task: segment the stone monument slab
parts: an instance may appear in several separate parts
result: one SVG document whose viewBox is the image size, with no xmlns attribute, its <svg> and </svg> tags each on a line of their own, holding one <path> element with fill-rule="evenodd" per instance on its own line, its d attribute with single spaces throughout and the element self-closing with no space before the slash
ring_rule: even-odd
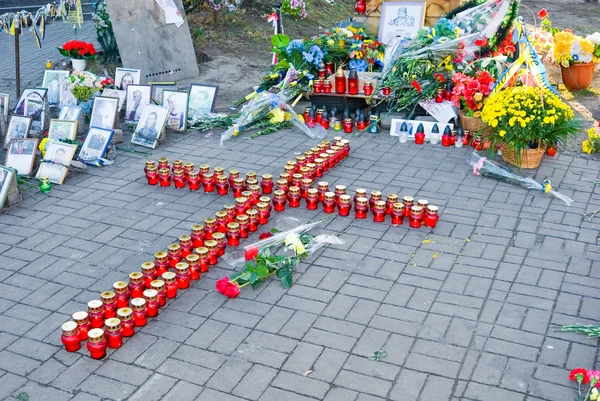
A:
<svg viewBox="0 0 600 401">
<path fill-rule="evenodd" d="M 199 72 L 197 61 L 187 21 L 181 0 L 173 0 L 183 18 L 183 24 L 178 27 L 174 23 L 166 24 L 164 11 L 155 0 L 106 0 L 108 10 L 124 67 L 141 69 L 141 83 L 168 81 L 175 81 L 198 76 Z"/>
</svg>

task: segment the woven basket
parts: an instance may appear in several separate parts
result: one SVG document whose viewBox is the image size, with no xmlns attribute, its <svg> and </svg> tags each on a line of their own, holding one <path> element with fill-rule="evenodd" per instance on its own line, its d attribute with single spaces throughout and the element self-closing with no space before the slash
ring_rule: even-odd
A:
<svg viewBox="0 0 600 401">
<path fill-rule="evenodd" d="M 482 132 L 489 127 L 484 123 L 480 117 L 470 117 L 465 114 L 461 109 L 458 113 L 460 119 L 461 125 L 463 129 L 472 133 L 477 133 Z"/>
<path fill-rule="evenodd" d="M 519 168 L 531 169 L 537 168 L 540 164 L 546 149 L 544 145 L 540 143 L 537 149 L 521 149 L 519 159 L 517 162 L 517 153 L 514 148 L 505 143 L 501 143 L 502 159 L 506 162 Z"/>
</svg>

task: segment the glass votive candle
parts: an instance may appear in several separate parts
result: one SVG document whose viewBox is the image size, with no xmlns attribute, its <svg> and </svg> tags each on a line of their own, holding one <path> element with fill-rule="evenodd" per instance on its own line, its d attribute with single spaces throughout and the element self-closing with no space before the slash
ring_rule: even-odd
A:
<svg viewBox="0 0 600 401">
<path fill-rule="evenodd" d="M 224 233 L 215 233 L 213 236 L 213 241 L 214 239 L 217 243 L 218 255 L 220 257 L 224 255 L 226 248 L 227 244 L 226 240 L 225 235 Z"/>
<path fill-rule="evenodd" d="M 412 206 L 411 209 L 410 221 L 409 222 L 410 227 L 415 228 L 420 228 L 422 223 L 423 213 L 423 209 L 419 206 Z"/>
<path fill-rule="evenodd" d="M 369 207 L 372 209 L 374 206 L 375 202 L 383 200 L 382 199 L 382 193 L 379 191 L 371 191 L 370 197 L 369 200 Z"/>
<path fill-rule="evenodd" d="M 155 167 L 147 168 L 146 177 L 149 185 L 157 185 L 159 182 L 159 175 L 158 171 Z"/>
<path fill-rule="evenodd" d="M 199 176 L 198 172 L 194 171 L 193 171 L 188 174 L 188 176 L 187 180 L 190 191 L 195 191 L 199 190 L 201 182 L 202 181 L 200 176 Z"/>
<path fill-rule="evenodd" d="M 158 292 L 153 289 L 148 289 L 144 291 L 144 298 L 146 301 L 146 309 L 148 317 L 153 317 L 157 316 L 160 305 L 158 298 Z"/>
<path fill-rule="evenodd" d="M 235 208 L 235 205 L 231 204 L 225 204 L 224 206 L 223 204 L 223 209 L 227 214 L 227 222 L 234 222 L 237 215 Z"/>
<path fill-rule="evenodd" d="M 319 178 L 323 176 L 324 170 L 324 160 L 320 158 L 315 158 L 314 161 L 316 168 L 315 173 L 315 177 Z"/>
<path fill-rule="evenodd" d="M 353 200 L 353 201 L 355 204 L 356 205 L 358 198 L 364 197 L 362 198 L 367 198 L 367 193 L 366 189 L 359 188 L 355 190 L 355 194 Z"/>
<path fill-rule="evenodd" d="M 229 185 L 233 190 L 234 187 L 234 183 L 235 179 L 240 178 L 239 175 L 240 174 L 238 170 L 230 170 L 229 173 L 228 181 Z M 243 188 L 243 185 L 242 186 Z"/>
<path fill-rule="evenodd" d="M 154 160 L 149 160 L 145 162 L 144 172 L 147 173 L 147 169 L 150 168 L 157 168 L 156 163 Z"/>
<path fill-rule="evenodd" d="M 205 241 L 205 247 L 207 248 L 209 256 L 209 266 L 216 265 L 218 262 L 218 255 L 219 253 L 217 241 L 213 240 L 208 240 L 210 241 Z"/>
<path fill-rule="evenodd" d="M 116 296 L 117 308 L 126 307 L 129 305 L 130 293 L 127 282 L 122 281 L 113 283 L 113 288 Z"/>
<path fill-rule="evenodd" d="M 358 219 L 366 219 L 369 208 L 368 203 L 368 199 L 365 197 L 358 197 L 355 203 L 355 217 Z"/>
<path fill-rule="evenodd" d="M 204 240 L 211 240 L 214 233 L 217 232 L 216 222 L 216 218 L 208 218 L 204 220 Z"/>
<path fill-rule="evenodd" d="M 170 168 L 170 166 L 167 158 L 160 158 L 158 161 L 158 169 L 163 168 Z"/>
<path fill-rule="evenodd" d="M 158 279 L 151 282 L 151 288 L 157 291 L 157 297 L 159 302 L 159 306 L 162 307 L 166 305 L 166 300 L 167 296 L 164 282 L 162 279 Z"/>
<path fill-rule="evenodd" d="M 384 201 L 380 200 L 377 201 L 376 200 L 371 209 L 371 210 L 373 214 L 373 221 L 376 222 L 384 222 L 385 220 L 386 213 L 385 206 L 386 206 Z"/>
<path fill-rule="evenodd" d="M 177 296 L 178 286 L 175 273 L 173 272 L 165 272 L 162 276 L 162 280 L 164 281 L 166 290 L 166 294 L 167 298 L 171 299 L 176 297 Z"/>
<path fill-rule="evenodd" d="M 267 209 L 269 213 L 270 213 L 272 209 L 271 204 L 271 197 L 262 195 L 259 199 L 259 203 L 264 203 L 267 205 Z M 269 217 L 270 219 L 270 214 Z"/>
<path fill-rule="evenodd" d="M 189 254 L 185 259 L 186 262 L 189 266 L 190 272 L 190 276 L 191 280 L 197 280 L 200 278 L 201 274 L 199 263 L 199 255 L 195 254 Z"/>
<path fill-rule="evenodd" d="M 131 308 L 133 312 L 133 318 L 135 322 L 135 327 L 144 327 L 147 323 L 147 319 L 146 300 L 143 298 L 133 298 L 131 301 Z"/>
<path fill-rule="evenodd" d="M 337 203 L 338 201 L 340 196 L 346 194 L 346 187 L 343 185 L 336 185 L 335 188 L 335 199 Z"/>
<path fill-rule="evenodd" d="M 319 194 L 318 190 L 314 188 L 311 188 L 307 190 L 306 202 L 308 211 L 309 210 L 316 210 L 318 209 L 319 201 Z"/>
<path fill-rule="evenodd" d="M 104 329 L 108 348 L 114 349 L 119 348 L 122 346 L 123 337 L 121 327 L 121 323 L 120 319 L 116 318 L 110 318 L 105 321 L 105 325 Z"/>
<path fill-rule="evenodd" d="M 300 194 L 302 198 L 306 198 L 307 192 L 308 190 L 312 188 L 313 181 L 309 178 L 305 178 L 303 179 L 302 180 L 300 190 Z"/>
<path fill-rule="evenodd" d="M 393 211 L 393 205 L 398 202 L 398 195 L 393 193 L 387 195 L 386 204 L 386 214 L 391 215 Z"/>
<path fill-rule="evenodd" d="M 203 273 L 208 272 L 210 263 L 209 262 L 209 253 L 208 248 L 204 247 L 198 247 L 200 248 L 196 248 L 195 252 L 199 257 L 199 264 L 200 272 Z"/>
<path fill-rule="evenodd" d="M 181 247 L 179 244 L 171 244 L 167 246 L 168 252 L 169 267 L 174 268 L 176 264 L 180 262 L 182 258 L 182 254 Z"/>
<path fill-rule="evenodd" d="M 166 252 L 162 251 L 160 252 L 156 252 L 154 255 L 154 265 L 157 276 L 157 278 L 161 276 L 163 272 L 167 271 L 169 267 L 168 260 L 168 255 Z M 121 306 L 121 305 L 118 307 L 124 307 L 127 305 Z"/>
<path fill-rule="evenodd" d="M 227 241 L 229 246 L 239 246 L 241 236 L 239 230 L 239 224 L 235 222 L 232 222 L 227 225 L 228 230 L 227 235 Z"/>
<path fill-rule="evenodd" d="M 282 190 L 275 190 L 274 193 L 273 206 L 275 211 L 280 212 L 285 210 L 286 200 L 286 193 Z"/>
<path fill-rule="evenodd" d="M 260 202 L 256 205 L 257 213 L 257 217 L 258 225 L 262 225 L 267 224 L 268 221 L 270 217 L 270 214 L 269 209 L 270 203 Z"/>
<path fill-rule="evenodd" d="M 339 196 L 338 203 L 338 214 L 341 216 L 349 216 L 349 215 L 351 208 L 351 199 L 349 195 L 345 194 Z"/>
<path fill-rule="evenodd" d="M 246 211 L 246 215 L 248 216 L 249 232 L 256 232 L 258 229 L 259 224 L 258 217 L 258 211 L 255 209 L 250 209 Z"/>
<path fill-rule="evenodd" d="M 324 195 L 323 207 L 324 205 L 323 211 L 328 214 L 334 213 L 336 204 L 335 195 L 335 193 L 331 192 L 326 192 Z"/>
<path fill-rule="evenodd" d="M 64 322 L 61 327 L 62 331 L 61 340 L 67 352 L 76 352 L 81 348 L 80 339 L 78 335 L 78 324 L 72 321 Z"/>
<path fill-rule="evenodd" d="M 218 195 L 223 196 L 228 194 L 229 189 L 229 185 L 228 181 L 227 176 L 223 175 L 218 175 L 217 178 L 216 186 Z"/>
<path fill-rule="evenodd" d="M 144 284 L 146 288 L 150 288 L 150 283 L 157 278 L 157 275 L 154 263 L 150 262 L 144 262 L 141 266 Z M 116 315 L 116 307 L 115 311 L 115 315 L 109 317 L 115 317 Z"/>
<path fill-rule="evenodd" d="M 88 302 L 88 317 L 90 321 L 92 328 L 100 328 L 104 327 L 105 314 L 103 302 L 99 300 L 93 300 Z"/>
<path fill-rule="evenodd" d="M 319 202 L 323 202 L 325 195 L 326 192 L 330 192 L 329 190 L 329 186 L 328 182 L 322 181 L 318 183 L 318 198 Z"/>
<path fill-rule="evenodd" d="M 292 175 L 292 181 L 291 186 L 296 186 L 300 188 L 302 184 L 302 180 L 303 178 L 302 174 L 298 173 Z"/>
<path fill-rule="evenodd" d="M 426 226 L 429 227 L 435 227 L 439 218 L 438 211 L 438 207 L 433 205 L 428 205 L 427 210 L 427 212 L 423 220 Z"/>
<path fill-rule="evenodd" d="M 210 172 L 210 166 L 206 164 L 203 164 L 199 166 L 199 171 L 200 177 L 204 177 L 205 174 L 209 174 Z"/>
<path fill-rule="evenodd" d="M 402 225 L 404 216 L 403 213 L 404 205 L 401 203 L 397 202 L 393 204 L 392 217 L 392 224 L 393 226 L 397 226 Z"/>
<path fill-rule="evenodd" d="M 267 194 L 271 194 L 273 190 L 274 185 L 273 178 L 271 174 L 263 174 L 261 178 L 261 185 L 262 193 Z"/>
<path fill-rule="evenodd" d="M 234 197 L 237 198 L 242 196 L 242 193 L 245 189 L 245 182 L 243 178 L 238 177 L 234 179 L 233 184 L 231 187 L 232 188 L 232 192 Z"/>
<path fill-rule="evenodd" d="M 250 197 L 248 198 L 252 206 L 254 206 L 258 203 L 262 193 L 261 194 L 261 189 L 259 185 L 250 185 L 248 188 L 250 192 Z"/>
<path fill-rule="evenodd" d="M 144 278 L 142 272 L 133 272 L 129 274 L 129 281 L 128 286 L 131 298 L 138 298 L 142 297 L 143 291 L 145 288 Z"/>
<path fill-rule="evenodd" d="M 279 179 L 276 184 L 277 188 L 277 190 L 280 190 L 284 192 L 286 194 L 289 188 L 289 181 L 284 179 Z"/>
<path fill-rule="evenodd" d="M 247 215 L 243 214 L 244 215 L 239 215 L 236 217 L 236 221 L 239 225 L 240 232 L 241 238 L 247 238 L 249 234 L 249 220 Z"/>
<path fill-rule="evenodd" d="M 158 170 L 159 183 L 160 187 L 169 187 L 171 183 L 171 174 L 170 169 L 166 168 L 161 168 L 163 169 Z"/>
<path fill-rule="evenodd" d="M 404 217 L 405 217 L 409 218 L 411 214 L 411 209 L 414 204 L 414 198 L 411 196 L 406 196 L 404 197 L 403 198 L 403 203 L 404 207 L 403 212 Z"/>
<path fill-rule="evenodd" d="M 288 203 L 291 208 L 298 208 L 300 205 L 301 196 L 300 192 L 300 188 L 297 186 L 293 186 L 289 188 L 288 195 Z"/>
<path fill-rule="evenodd" d="M 213 172 L 216 178 L 217 177 L 225 174 L 224 169 L 225 168 L 219 167 L 215 167 L 213 170 Z"/>
<path fill-rule="evenodd" d="M 216 184 L 216 178 L 213 173 L 208 173 L 203 175 L 203 189 L 205 193 L 210 193 L 214 192 Z"/>
<path fill-rule="evenodd" d="M 86 346 L 90 354 L 91 358 L 96 359 L 101 359 L 105 357 L 106 353 L 106 349 L 108 345 L 107 341 L 104 335 L 104 329 L 96 328 L 89 331 L 88 336 L 88 340 Z"/>
<path fill-rule="evenodd" d="M 227 232 L 227 230 L 228 216 L 226 211 L 218 211 L 215 213 L 216 221 L 217 231 L 221 233 L 223 233 Z"/>
<path fill-rule="evenodd" d="M 247 182 L 250 180 L 257 180 L 257 176 L 256 172 L 250 171 L 251 172 L 247 172 L 245 178 L 246 184 L 246 186 L 253 185 L 254 185 L 254 182 Z"/>
<path fill-rule="evenodd" d="M 172 179 L 175 186 L 175 188 L 180 189 L 185 188 L 186 184 L 187 181 L 185 177 L 184 172 L 182 169 L 177 169 L 173 171 L 173 175 Z"/>
<path fill-rule="evenodd" d="M 190 172 L 191 172 L 195 170 L 195 166 L 194 163 L 190 162 L 188 162 L 183 164 L 184 176 L 188 177 Z"/>
<path fill-rule="evenodd" d="M 177 264 L 175 268 L 176 270 L 176 278 L 179 289 L 184 289 L 189 287 L 191 278 L 190 275 L 189 265 L 184 262 Z"/>
<path fill-rule="evenodd" d="M 91 324 L 89 320 L 88 313 L 84 311 L 78 311 L 73 314 L 72 317 L 74 321 L 77 325 L 78 331 L 78 337 L 81 341 L 85 341 L 88 337 L 88 333 L 92 328 Z"/>
<path fill-rule="evenodd" d="M 428 200 L 422 199 L 421 199 L 417 201 L 417 205 L 421 207 L 423 210 L 423 212 L 426 212 L 427 208 L 429 204 Z"/>
<path fill-rule="evenodd" d="M 192 253 L 194 248 L 193 246 L 193 242 L 190 235 L 182 235 L 178 237 L 179 244 L 181 252 L 181 258 L 183 259 Z"/>
<path fill-rule="evenodd" d="M 117 314 L 118 317 L 121 322 L 121 333 L 123 337 L 132 337 L 135 333 L 135 322 L 133 319 L 133 313 L 132 309 L 128 307 L 118 309 Z"/>
<path fill-rule="evenodd" d="M 172 170 L 173 172 L 179 169 L 183 171 L 183 161 L 178 159 L 174 160 L 173 159 Z"/>
<path fill-rule="evenodd" d="M 247 198 L 243 197 L 239 197 L 237 198 L 236 199 L 236 206 L 235 204 L 236 216 L 238 216 L 244 214 L 248 207 L 247 206 Z"/>
<path fill-rule="evenodd" d="M 103 305 L 105 312 L 105 319 L 116 317 L 116 312 L 118 308 L 116 298 L 116 294 L 112 291 L 105 291 L 100 294 Z"/>
</svg>

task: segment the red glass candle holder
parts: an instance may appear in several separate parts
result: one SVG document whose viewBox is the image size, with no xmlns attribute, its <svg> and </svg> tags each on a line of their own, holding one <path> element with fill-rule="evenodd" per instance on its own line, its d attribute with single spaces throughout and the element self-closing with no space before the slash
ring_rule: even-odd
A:
<svg viewBox="0 0 600 401">
<path fill-rule="evenodd" d="M 145 288 L 150 288 L 150 286 L 151 282 L 157 278 L 157 275 L 154 263 L 150 262 L 144 262 L 141 266 L 142 273 L 143 277 L 143 281 L 145 286 Z M 116 315 L 116 307 L 115 311 L 115 315 L 109 317 L 115 317 Z"/>
<path fill-rule="evenodd" d="M 147 180 L 149 185 L 157 185 L 159 182 L 159 174 L 156 168 L 152 167 L 147 170 L 146 175 Z"/>
<path fill-rule="evenodd" d="M 226 176 L 225 175 L 221 175 L 217 177 L 217 181 L 216 186 L 218 195 L 223 196 L 228 194 L 229 190 L 229 184 Z"/>
<path fill-rule="evenodd" d="M 314 161 L 316 166 L 315 173 L 315 177 L 318 178 L 323 176 L 324 170 L 324 163 L 323 159 L 317 158 L 316 157 Z"/>
<path fill-rule="evenodd" d="M 252 207 L 256 205 L 259 201 L 260 198 L 262 194 L 261 191 L 261 187 L 258 185 L 252 185 L 248 187 L 251 194 L 252 195 L 248 198 L 250 202 Z"/>
<path fill-rule="evenodd" d="M 355 190 L 355 194 L 353 200 L 354 204 L 356 205 L 358 198 L 367 198 L 367 192 L 365 189 L 359 188 Z"/>
<path fill-rule="evenodd" d="M 129 296 L 132 298 L 137 298 L 142 297 L 143 291 L 145 287 L 143 275 L 141 272 L 133 272 L 129 274 L 129 280 L 128 287 L 131 295 Z"/>
<path fill-rule="evenodd" d="M 335 193 L 331 192 L 326 192 L 324 195 L 323 207 L 323 211 L 328 214 L 334 213 L 336 204 L 335 195 Z"/>
<path fill-rule="evenodd" d="M 186 162 L 188 163 L 183 164 L 184 175 L 186 178 L 186 180 L 189 176 L 189 173 L 195 170 L 195 168 L 194 163 L 190 162 Z"/>
<path fill-rule="evenodd" d="M 323 91 L 323 81 L 319 79 L 313 81 L 313 89 L 314 93 L 322 93 Z"/>
<path fill-rule="evenodd" d="M 244 197 L 237 197 L 236 200 L 235 211 L 236 209 L 236 216 L 244 214 L 247 209 L 247 199 Z"/>
<path fill-rule="evenodd" d="M 181 246 L 178 244 L 171 244 L 167 246 L 168 250 L 168 253 L 169 267 L 174 268 L 176 264 L 180 262 L 182 259 L 182 255 Z M 137 298 L 137 296 L 132 296 L 133 298 Z"/>
<path fill-rule="evenodd" d="M 203 164 L 199 166 L 199 175 L 201 178 L 201 182 L 203 182 L 205 173 L 206 174 L 209 174 L 210 172 L 210 166 L 206 164 Z"/>
<path fill-rule="evenodd" d="M 347 81 L 347 86 L 348 94 L 353 95 L 357 95 L 358 93 L 358 76 L 356 70 L 350 70 L 349 75 Z"/>
<path fill-rule="evenodd" d="M 346 91 L 346 77 L 342 68 L 339 68 L 336 73 L 335 80 L 335 89 L 336 93 L 340 94 L 344 94 Z"/>
<path fill-rule="evenodd" d="M 77 325 L 78 332 L 78 336 L 79 340 L 84 341 L 88 339 L 88 333 L 92 328 L 91 324 L 89 320 L 88 313 L 84 311 L 80 311 L 73 313 L 72 317 L 74 321 Z"/>
<path fill-rule="evenodd" d="M 363 86 L 363 92 L 365 96 L 371 96 L 373 93 L 373 87 L 372 82 L 368 81 L 366 81 Z"/>
<path fill-rule="evenodd" d="M 144 172 L 147 173 L 147 169 L 150 168 L 157 168 L 156 163 L 156 162 L 152 160 L 149 160 L 145 162 Z"/>
<path fill-rule="evenodd" d="M 214 192 L 216 184 L 216 179 L 213 173 L 208 173 L 203 175 L 202 186 L 203 184 L 203 189 L 205 193 L 210 193 Z"/>
<path fill-rule="evenodd" d="M 279 179 L 276 184 L 277 186 L 277 190 L 284 191 L 282 192 L 287 193 L 289 189 L 289 181 L 283 179 Z"/>
<path fill-rule="evenodd" d="M 256 172 L 250 171 L 251 172 L 247 172 L 245 178 L 245 182 L 246 186 L 258 184 Z"/>
<path fill-rule="evenodd" d="M 262 193 L 267 194 L 271 194 L 273 190 L 274 184 L 273 179 L 271 174 L 263 174 L 262 176 L 261 185 Z"/>
<path fill-rule="evenodd" d="M 345 216 L 343 217 L 349 216 L 351 208 L 351 200 L 350 196 L 346 194 L 343 194 L 339 196 L 338 203 L 338 214 L 341 216 Z"/>
<path fill-rule="evenodd" d="M 208 272 L 210 263 L 209 262 L 209 257 L 210 259 L 208 248 L 204 247 L 200 247 L 195 250 L 196 253 L 199 257 L 199 265 L 201 273 L 203 273 Z"/>
<path fill-rule="evenodd" d="M 235 221 L 235 217 L 237 216 L 235 208 L 235 205 L 231 204 L 226 204 L 224 205 L 223 206 L 223 210 L 227 213 L 227 217 L 228 223 L 231 222 Z"/>
<path fill-rule="evenodd" d="M 371 209 L 371 211 L 373 214 L 373 221 L 376 222 L 384 222 L 385 220 L 386 211 L 385 208 L 386 206 L 384 201 L 379 200 L 377 201 L 376 201 Z"/>
<path fill-rule="evenodd" d="M 159 178 L 159 183 L 160 187 L 169 187 L 171 184 L 171 176 L 170 169 L 166 168 L 165 168 L 158 170 Z"/>
<path fill-rule="evenodd" d="M 174 160 L 173 159 L 172 170 L 174 173 L 175 171 L 176 170 L 182 170 L 183 172 L 183 161 L 178 159 Z"/>
<path fill-rule="evenodd" d="M 356 0 L 355 5 L 355 12 L 360 15 L 361 14 L 365 14 L 366 10 L 366 0 Z"/>
<path fill-rule="evenodd" d="M 286 200 L 286 195 L 284 191 L 282 190 L 275 190 L 274 193 L 273 206 L 275 211 L 280 212 L 285 210 Z"/>
<path fill-rule="evenodd" d="M 306 202 L 308 211 L 309 210 L 316 210 L 318 209 L 319 201 L 319 194 L 318 190 L 314 188 L 311 188 L 307 190 Z"/>
<path fill-rule="evenodd" d="M 270 213 L 272 209 L 271 202 L 271 198 L 267 196 L 261 196 L 259 199 L 259 203 L 263 203 L 266 204 L 267 210 Z M 257 206 L 257 210 L 259 210 L 258 207 L 258 203 Z M 271 217 L 269 216 L 268 216 L 269 218 Z"/>
<path fill-rule="evenodd" d="M 184 171 L 182 169 L 178 169 L 173 171 L 173 177 L 172 179 L 174 184 L 177 189 L 180 189 L 185 188 L 187 180 L 186 179 L 184 175 Z"/>
<path fill-rule="evenodd" d="M 234 178 L 234 182 L 232 188 L 232 192 L 234 197 L 237 198 L 241 197 L 242 193 L 245 189 L 245 182 L 243 178 Z"/>
<path fill-rule="evenodd" d="M 217 231 L 216 223 L 216 219 L 214 218 L 206 218 L 204 222 L 204 241 L 212 239 L 212 235 Z"/>
<path fill-rule="evenodd" d="M 347 118 L 343 120 L 343 126 L 344 132 L 348 134 L 353 132 L 353 126 L 354 126 L 353 122 L 351 118 Z"/>
<path fill-rule="evenodd" d="M 415 228 L 420 228 L 422 223 L 423 213 L 423 209 L 419 206 L 412 206 L 411 209 L 410 221 L 409 222 L 410 227 Z"/>
<path fill-rule="evenodd" d="M 120 348 L 122 345 L 123 337 L 121 327 L 121 320 L 115 317 L 106 320 L 104 329 L 108 348 L 115 349 Z"/>
<path fill-rule="evenodd" d="M 332 91 L 333 86 L 330 80 L 323 80 L 323 93 L 331 93 Z"/>
<path fill-rule="evenodd" d="M 105 314 L 103 302 L 99 300 L 93 300 L 88 302 L 88 317 L 90 321 L 92 328 L 100 328 L 104 327 Z"/>
<path fill-rule="evenodd" d="M 447 147 L 452 146 L 453 144 L 452 136 L 450 135 L 442 135 L 441 142 L 442 142 L 442 146 Z"/>
<path fill-rule="evenodd" d="M 302 198 L 306 198 L 307 194 L 307 191 L 312 188 L 313 182 L 310 178 L 304 178 L 301 183 L 300 191 L 300 195 Z"/>
<path fill-rule="evenodd" d="M 289 207 L 293 208 L 297 208 L 300 206 L 301 196 L 300 192 L 300 188 L 296 186 L 293 186 L 289 188 L 288 195 L 288 201 Z"/>
<path fill-rule="evenodd" d="M 420 145 L 424 144 L 425 136 L 425 134 L 423 133 L 418 132 L 414 134 L 415 140 L 415 144 Z"/>
<path fill-rule="evenodd" d="M 547 149 L 546 154 L 551 157 L 554 157 L 556 154 L 557 150 L 555 146 L 549 146 Z"/>
<path fill-rule="evenodd" d="M 386 204 L 386 213 L 387 215 L 391 215 L 393 211 L 394 204 L 398 202 L 398 195 L 393 193 L 387 195 Z"/>
<path fill-rule="evenodd" d="M 165 272 L 162 276 L 162 280 L 164 281 L 166 290 L 166 294 L 167 298 L 171 299 L 176 297 L 177 296 L 178 288 L 178 284 L 176 278 L 176 276 L 174 272 Z"/>
<path fill-rule="evenodd" d="M 336 203 L 339 201 L 339 197 L 346 194 L 346 187 L 343 185 L 336 185 L 334 191 Z"/>
<path fill-rule="evenodd" d="M 166 299 L 167 297 L 164 280 L 160 279 L 156 279 L 158 280 L 154 280 L 151 284 L 151 288 L 157 291 L 157 297 L 159 302 L 159 306 L 162 307 L 166 305 Z"/>
<path fill-rule="evenodd" d="M 414 198 L 411 196 L 405 196 L 403 199 L 403 205 L 404 207 L 403 212 L 403 216 L 408 218 L 409 216 L 410 218 L 411 210 L 412 206 L 414 206 Z"/>
<path fill-rule="evenodd" d="M 101 298 L 105 312 L 105 319 L 116 317 L 116 312 L 118 308 L 116 298 L 116 294 L 112 291 L 106 291 L 101 293 Z"/>
<path fill-rule="evenodd" d="M 217 232 L 225 233 L 227 230 L 228 217 L 227 212 L 223 211 L 219 211 L 215 213 L 216 221 Z"/>
<path fill-rule="evenodd" d="M 249 232 L 255 232 L 258 230 L 259 224 L 259 220 L 258 216 L 259 212 L 255 209 L 250 209 L 246 211 L 246 215 L 248 216 Z"/>
<path fill-rule="evenodd" d="M 78 334 L 78 324 L 72 321 L 69 321 L 64 323 L 61 327 L 62 331 L 61 340 L 67 352 L 75 352 L 79 350 L 81 346 L 80 341 L 81 341 Z"/>
<path fill-rule="evenodd" d="M 232 222 L 227 225 L 228 230 L 227 235 L 227 241 L 229 246 L 239 246 L 241 236 L 239 230 L 239 224 L 235 222 Z"/>
<path fill-rule="evenodd" d="M 298 173 L 296 173 L 292 175 L 292 183 L 290 187 L 293 186 L 300 188 L 302 184 L 302 180 L 303 178 L 302 174 Z M 289 193 L 289 188 L 288 191 Z"/>
<path fill-rule="evenodd" d="M 133 298 L 131 301 L 131 307 L 133 311 L 133 318 L 135 322 L 135 327 L 144 327 L 147 323 L 147 319 L 146 300 L 143 298 Z"/>
<path fill-rule="evenodd" d="M 213 240 L 208 240 L 210 241 L 205 241 L 205 247 L 206 247 L 208 251 L 209 259 L 208 257 L 210 267 L 211 266 L 216 265 L 218 262 L 218 255 L 219 253 L 217 241 Z"/>
<path fill-rule="evenodd" d="M 105 357 L 106 353 L 106 349 L 108 345 L 107 341 L 104 335 L 104 330 L 99 328 L 91 329 L 88 335 L 88 339 L 86 347 L 90 353 L 91 358 L 96 359 L 101 359 Z"/>
<path fill-rule="evenodd" d="M 240 233 L 241 238 L 247 238 L 249 234 L 249 220 L 247 215 L 240 215 L 236 217 L 236 221 L 239 225 Z"/>
<path fill-rule="evenodd" d="M 439 218 L 438 212 L 438 208 L 437 206 L 429 205 L 427 208 L 427 212 L 424 217 L 423 220 L 424 224 L 428 227 L 435 227 Z"/>
<path fill-rule="evenodd" d="M 132 337 L 135 333 L 135 322 L 133 318 L 133 313 L 132 309 L 128 307 L 118 309 L 117 314 L 118 317 L 121 322 L 121 333 L 123 337 Z"/>
<path fill-rule="evenodd" d="M 130 293 L 127 282 L 122 281 L 113 283 L 113 288 L 116 296 L 117 308 L 126 307 L 129 305 Z"/>
<path fill-rule="evenodd" d="M 355 215 L 357 219 L 366 219 L 369 208 L 368 201 L 369 200 L 365 197 L 358 197 L 355 203 Z"/>
<path fill-rule="evenodd" d="M 382 199 L 382 193 L 379 191 L 371 191 L 370 197 L 369 200 L 369 205 L 370 209 L 372 209 L 377 201 L 381 201 Z"/>
<path fill-rule="evenodd" d="M 329 76 L 333 74 L 334 74 L 335 70 L 335 66 L 333 62 L 326 62 L 325 65 L 326 75 Z"/>
<path fill-rule="evenodd" d="M 190 191 L 195 191 L 199 190 L 201 182 L 202 181 L 200 177 L 196 171 L 193 171 L 188 174 L 188 179 L 187 177 L 188 184 Z M 214 191 L 214 187 L 213 185 L 213 189 Z"/>
<path fill-rule="evenodd" d="M 158 315 L 158 311 L 160 306 L 160 303 L 158 299 L 158 292 L 153 289 L 148 289 L 144 291 L 144 298 L 146 302 L 146 311 L 148 317 L 154 317 Z M 180 264 L 185 264 L 184 262 Z"/>
<path fill-rule="evenodd" d="M 240 174 L 238 170 L 231 170 L 229 171 L 228 182 L 230 187 L 233 188 L 235 179 L 239 178 L 239 174 Z"/>
<path fill-rule="evenodd" d="M 157 277 L 161 276 L 163 272 L 167 271 L 169 266 L 168 261 L 168 255 L 166 252 L 160 251 L 162 252 L 156 252 L 154 255 L 154 265 Z M 128 304 L 124 305 L 119 305 L 119 307 L 126 307 Z"/>
<path fill-rule="evenodd" d="M 190 276 L 191 280 L 196 280 L 200 279 L 201 275 L 201 270 L 199 264 L 199 259 L 200 259 L 199 255 L 195 254 L 192 254 L 187 256 L 185 260 L 186 262 L 189 266 L 190 272 Z"/>
<path fill-rule="evenodd" d="M 329 190 L 329 186 L 328 182 L 322 181 L 318 183 L 318 200 L 319 202 L 323 202 L 325 197 L 325 193 L 327 192 L 331 192 Z"/>
<path fill-rule="evenodd" d="M 403 224 L 403 219 L 404 215 L 403 213 L 404 205 L 401 203 L 396 202 L 398 203 L 394 203 L 392 213 L 392 225 L 394 226 L 398 226 Z"/>
<path fill-rule="evenodd" d="M 158 169 L 163 168 L 170 168 L 170 166 L 167 158 L 160 158 L 158 161 L 158 165 L 157 167 Z"/>
<path fill-rule="evenodd" d="M 220 257 L 224 255 L 226 250 L 227 242 L 225 236 L 225 234 L 221 233 L 215 233 L 213 236 L 213 241 L 214 239 L 217 243 L 218 255 Z"/>
</svg>

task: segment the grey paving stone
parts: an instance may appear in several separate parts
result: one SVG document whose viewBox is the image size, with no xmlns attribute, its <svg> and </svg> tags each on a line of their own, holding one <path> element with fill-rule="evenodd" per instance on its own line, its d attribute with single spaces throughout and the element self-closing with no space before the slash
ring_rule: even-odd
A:
<svg viewBox="0 0 600 401">
<path fill-rule="evenodd" d="M 261 395 L 269 385 L 276 375 L 278 370 L 255 364 L 252 367 L 240 382 L 233 391 L 233 394 L 251 400 L 258 400 Z"/>
<path fill-rule="evenodd" d="M 126 399 L 136 391 L 136 387 L 132 385 L 124 383 L 120 381 L 110 379 L 95 375 L 91 375 L 86 380 L 81 383 L 80 388 L 84 391 L 106 398 L 117 400 L 122 400 Z"/>
<path fill-rule="evenodd" d="M 203 389 L 202 387 L 193 384 L 185 381 L 180 381 L 176 384 L 175 384 L 163 398 L 164 401 L 191 401 L 196 399 Z"/>
<path fill-rule="evenodd" d="M 173 385 L 176 383 L 176 379 L 158 374 L 153 374 L 149 379 L 144 381 L 144 384 L 140 386 L 138 390 L 128 399 L 132 401 L 151 400 L 163 400 L 165 396 L 169 393 Z"/>
</svg>

